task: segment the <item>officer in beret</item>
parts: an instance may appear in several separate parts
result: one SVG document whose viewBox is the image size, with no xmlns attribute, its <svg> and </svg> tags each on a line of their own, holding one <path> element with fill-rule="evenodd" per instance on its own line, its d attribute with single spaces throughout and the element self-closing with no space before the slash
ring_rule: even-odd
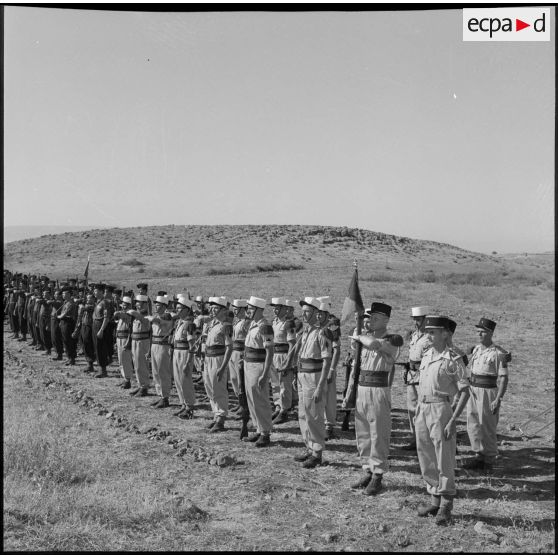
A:
<svg viewBox="0 0 558 558">
<path fill-rule="evenodd" d="M 271 301 L 271 305 L 273 309 L 274 317 L 272 324 L 274 335 L 273 343 L 274 341 L 273 361 L 271 372 L 271 381 L 275 410 L 272 416 L 273 424 L 280 424 L 288 421 L 288 412 L 292 405 L 293 379 L 293 370 L 284 366 L 286 362 L 289 350 L 293 347 L 296 341 L 296 333 L 294 321 L 286 319 L 288 310 L 285 297 L 274 297 Z"/>
<path fill-rule="evenodd" d="M 209 297 L 209 309 L 212 320 L 206 325 L 205 358 L 203 376 L 206 393 L 209 399 L 214 419 L 208 424 L 209 432 L 214 433 L 225 430 L 225 422 L 228 412 L 228 398 L 227 379 L 228 365 L 232 351 L 232 330 L 225 322 L 228 313 L 226 297 Z"/>
<path fill-rule="evenodd" d="M 64 349 L 68 358 L 64 365 L 75 365 L 77 349 L 75 340 L 72 336 L 74 331 L 77 317 L 77 306 L 72 298 L 72 289 L 68 286 L 64 286 L 62 289 L 63 303 L 57 316 L 58 320 L 60 320 L 60 325 L 64 348 Z"/>
<path fill-rule="evenodd" d="M 179 411 L 174 415 L 182 419 L 192 419 L 194 416 L 194 407 L 196 399 L 194 386 L 192 377 L 194 362 L 194 347 L 196 339 L 193 311 L 195 303 L 182 295 L 179 295 L 176 304 L 177 313 L 176 318 L 174 332 L 172 336 L 173 349 L 173 371 L 174 381 L 177 391 L 181 407 Z"/>
<path fill-rule="evenodd" d="M 315 297 L 306 297 L 298 303 L 302 306 L 303 329 L 302 334 L 289 354 L 286 367 L 290 366 L 294 359 L 298 359 L 298 371 L 299 423 L 302 436 L 306 446 L 306 451 L 302 454 L 295 456 L 295 461 L 300 462 L 304 468 L 314 468 L 322 463 L 322 453 L 325 446 L 325 387 L 332 356 L 331 343 L 325 330 L 317 325 L 317 316 L 321 303 Z"/>
<path fill-rule="evenodd" d="M 243 440 L 250 442 L 254 442 L 257 447 L 266 447 L 270 445 L 270 436 L 272 425 L 272 414 L 269 402 L 270 379 L 274 348 L 273 341 L 273 328 L 263 316 L 266 300 L 252 295 L 247 301 L 246 314 L 251 321 L 245 340 L 244 368 L 246 395 L 251 419 L 256 429 L 255 433 Z"/>
<path fill-rule="evenodd" d="M 350 339 L 362 344 L 360 359 L 360 374 L 355 409 L 355 429 L 357 446 L 364 474 L 351 488 L 356 489 L 362 488 L 365 495 L 376 495 L 382 488 L 383 474 L 389 470 L 389 452 L 391 429 L 391 387 L 393 380 L 395 362 L 403 342 L 402 337 L 396 334 L 388 334 L 387 329 L 392 310 L 391 306 L 381 302 L 374 302 L 366 313 L 369 319 L 366 333 L 358 335 L 354 334 Z M 351 391 L 350 384 L 355 381 L 352 375 L 347 393 Z M 347 405 L 347 396 L 342 404 Z"/>
<path fill-rule="evenodd" d="M 407 388 L 407 405 L 410 429 L 412 434 L 411 441 L 400 449 L 406 450 L 416 451 L 416 438 L 414 420 L 417 403 L 420 364 L 424 355 L 432 346 L 429 336 L 425 330 L 425 325 L 426 315 L 430 313 L 430 307 L 426 306 L 416 306 L 411 308 L 411 317 L 414 323 L 414 331 L 411 333 L 409 345 L 409 360 L 406 368 L 405 381 Z"/>
<path fill-rule="evenodd" d="M 471 397 L 467 404 L 467 429 L 472 449 L 476 452 L 476 458 L 465 467 L 487 471 L 491 470 L 498 452 L 497 445 L 497 429 L 500 406 L 508 385 L 508 363 L 511 359 L 511 354 L 493 343 L 493 335 L 497 323 L 483 316 L 476 326 L 480 343 L 474 347 L 469 365 L 471 376 Z"/>
<path fill-rule="evenodd" d="M 119 386 L 124 389 L 130 389 L 132 376 L 134 371 L 132 354 L 131 349 L 132 322 L 133 318 L 128 314 L 128 310 L 132 308 L 132 299 L 128 296 L 124 296 L 120 304 L 120 309 L 114 313 L 113 318 L 117 323 L 116 328 L 117 352 L 119 366 L 123 380 Z"/>
<path fill-rule="evenodd" d="M 107 377 L 107 369 L 110 359 L 110 348 L 109 346 L 112 342 L 112 331 L 109 325 L 112 322 L 114 310 L 112 304 L 112 287 L 101 283 L 95 285 L 94 292 L 96 303 L 93 313 L 93 320 L 92 335 L 97 361 L 102 371 L 95 375 L 95 378 Z"/>
<path fill-rule="evenodd" d="M 417 450 L 422 476 L 426 483 L 432 502 L 428 505 L 419 505 L 418 515 L 422 517 L 430 515 L 436 516 L 436 524 L 447 525 L 451 522 L 451 512 L 456 491 L 455 485 L 456 445 L 456 421 L 466 405 L 470 393 L 468 376 L 460 355 L 448 346 L 449 326 L 447 318 L 443 316 L 426 316 L 425 329 L 430 335 L 432 346 L 423 356 L 419 372 L 418 401 L 415 423 Z M 457 392 L 461 393 L 455 410 L 452 409 L 451 402 Z"/>
</svg>

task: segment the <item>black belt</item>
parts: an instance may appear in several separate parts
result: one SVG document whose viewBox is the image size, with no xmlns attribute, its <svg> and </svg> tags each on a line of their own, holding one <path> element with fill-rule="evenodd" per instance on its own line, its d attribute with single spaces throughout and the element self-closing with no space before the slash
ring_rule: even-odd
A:
<svg viewBox="0 0 558 558">
<path fill-rule="evenodd" d="M 206 346 L 205 351 L 205 356 L 208 357 L 215 357 L 224 355 L 226 351 L 226 347 L 223 345 L 215 345 L 211 346 Z"/>
<path fill-rule="evenodd" d="M 288 353 L 289 349 L 289 344 L 287 343 L 279 343 L 274 345 L 274 353 L 277 354 L 283 354 Z"/>
<path fill-rule="evenodd" d="M 148 332 L 140 332 L 138 333 L 132 333 L 132 340 L 146 340 L 150 339 L 150 333 Z"/>
<path fill-rule="evenodd" d="M 423 395 L 419 395 L 418 400 L 419 403 L 429 404 L 438 403 L 449 403 L 450 398 L 447 396 L 424 395 Z"/>
<path fill-rule="evenodd" d="M 299 360 L 300 364 L 297 371 L 304 373 L 314 373 L 321 372 L 323 367 L 323 359 L 302 358 Z"/>
<path fill-rule="evenodd" d="M 251 363 L 264 363 L 265 361 L 267 350 L 258 348 L 245 347 L 245 354 L 244 361 Z"/>
<path fill-rule="evenodd" d="M 155 345 L 170 346 L 170 343 L 167 341 L 157 340 L 153 340 L 152 338 L 152 343 L 150 344 Z"/>
<path fill-rule="evenodd" d="M 419 361 L 409 360 L 410 369 L 414 371 L 418 371 L 420 367 L 421 361 Z"/>
<path fill-rule="evenodd" d="M 472 374 L 471 378 L 471 382 L 470 382 L 473 387 L 477 387 L 489 389 L 492 388 L 497 388 L 497 376 L 489 375 L 482 375 Z"/>
<path fill-rule="evenodd" d="M 118 337 L 116 338 L 123 339 L 128 338 L 129 334 L 129 332 L 125 332 L 117 331 L 116 336 Z"/>
<path fill-rule="evenodd" d="M 174 349 L 185 350 L 189 350 L 190 348 L 189 343 L 187 342 L 175 341 L 174 344 Z"/>
<path fill-rule="evenodd" d="M 233 340 L 233 350 L 238 351 L 244 351 L 245 345 L 244 341 L 239 340 L 235 340 L 234 342 Z"/>
<path fill-rule="evenodd" d="M 389 371 L 379 371 L 361 370 L 359 378 L 359 385 L 365 387 L 389 387 Z"/>
</svg>

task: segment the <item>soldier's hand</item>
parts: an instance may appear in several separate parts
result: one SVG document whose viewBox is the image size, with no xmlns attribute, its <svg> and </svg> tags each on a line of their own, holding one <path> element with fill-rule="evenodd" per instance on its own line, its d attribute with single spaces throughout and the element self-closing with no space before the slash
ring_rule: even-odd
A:
<svg viewBox="0 0 558 558">
<path fill-rule="evenodd" d="M 494 400 L 494 401 L 490 403 L 490 409 L 492 413 L 492 414 L 496 414 L 499 408 L 500 404 L 500 400 L 498 398 Z"/>
<path fill-rule="evenodd" d="M 319 403 L 322 397 L 323 391 L 323 386 L 319 385 L 318 385 L 315 390 L 312 397 L 315 403 Z"/>
<path fill-rule="evenodd" d="M 259 389 L 264 389 L 266 381 L 266 377 L 267 376 L 263 375 L 262 376 L 258 378 L 257 384 Z"/>
<path fill-rule="evenodd" d="M 453 418 L 451 418 L 444 429 L 444 436 L 445 440 L 449 440 L 456 435 L 456 426 L 455 422 Z"/>
</svg>

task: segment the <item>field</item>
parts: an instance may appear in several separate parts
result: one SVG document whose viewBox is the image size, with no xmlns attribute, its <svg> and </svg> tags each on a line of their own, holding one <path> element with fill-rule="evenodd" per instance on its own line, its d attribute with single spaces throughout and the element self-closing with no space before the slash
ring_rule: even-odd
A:
<svg viewBox="0 0 558 558">
<path fill-rule="evenodd" d="M 175 394 L 168 409 L 154 411 L 145 400 L 131 399 L 117 387 L 117 368 L 111 365 L 108 379 L 93 380 L 82 372 L 83 357 L 75 368 L 61 367 L 4 333 L 4 551 L 172 551 L 379 552 L 554 553 L 555 532 L 555 446 L 553 426 L 531 439 L 523 438 L 518 426 L 554 404 L 554 254 L 483 255 L 440 244 L 351 229 L 316 227 L 187 227 L 170 226 L 72 233 L 10 243 L 4 247 L 5 269 L 45 273 L 53 278 L 81 277 L 90 253 L 90 278 L 132 288 L 140 279 L 149 283 L 152 294 L 162 287 L 171 293 L 225 294 L 231 297 L 330 295 L 339 312 L 351 277 L 353 257 L 358 259 L 361 289 L 366 305 L 378 299 L 394 306 L 390 329 L 401 334 L 410 328 L 409 307 L 427 303 L 459 322 L 454 342 L 464 350 L 476 342 L 474 324 L 483 315 L 498 321 L 495 341 L 512 352 L 510 385 L 502 407 L 499 430 L 501 454 L 491 475 L 470 472 L 460 467 L 471 455 L 462 420 L 458 440 L 458 490 L 453 525 L 444 529 L 416 516 L 416 506 L 426 498 L 416 456 L 399 448 L 408 438 L 404 391 L 399 370 L 392 391 L 393 431 L 389 473 L 385 475 L 385 490 L 373 498 L 347 488 L 359 473 L 353 432 L 342 433 L 325 448 L 326 464 L 313 471 L 302 470 L 291 458 L 303 448 L 296 420 L 276 427 L 270 448 L 258 450 L 238 440 L 240 422 L 228 421 L 226 433 L 209 436 L 203 427 L 210 415 L 208 404 L 201 400 L 194 421 L 181 421 L 171 415 L 178 408 Z M 343 327 L 344 340 L 351 326 Z"/>
</svg>

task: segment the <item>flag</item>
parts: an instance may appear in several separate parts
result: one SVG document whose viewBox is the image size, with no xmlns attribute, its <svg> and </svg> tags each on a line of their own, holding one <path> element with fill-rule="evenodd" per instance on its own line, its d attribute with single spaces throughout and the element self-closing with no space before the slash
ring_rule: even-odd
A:
<svg viewBox="0 0 558 558">
<path fill-rule="evenodd" d="M 358 270 L 355 268 L 349 287 L 348 295 L 345 299 L 342 310 L 341 321 L 342 324 L 349 320 L 353 320 L 355 311 L 360 313 L 364 312 L 364 307 L 358 284 Z"/>
<path fill-rule="evenodd" d="M 84 276 L 87 280 L 88 276 L 89 268 L 89 257 L 88 255 L 88 259 L 86 267 L 84 272 Z"/>
</svg>

